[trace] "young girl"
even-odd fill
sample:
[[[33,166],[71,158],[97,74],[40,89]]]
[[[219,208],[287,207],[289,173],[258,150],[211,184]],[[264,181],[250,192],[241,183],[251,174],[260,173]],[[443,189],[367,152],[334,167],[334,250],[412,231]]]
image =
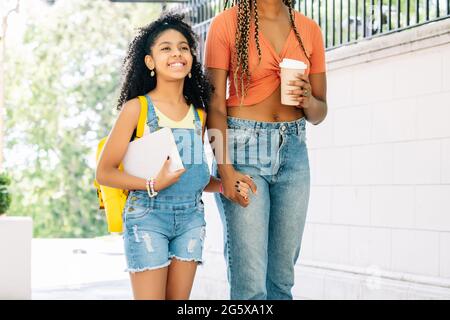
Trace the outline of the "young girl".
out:
[[[196,49],[195,35],[180,15],[167,14],[141,29],[130,45],[124,64],[125,76],[117,106],[121,111],[105,145],[96,170],[96,179],[101,185],[130,190],[123,213],[125,253],[135,299],[188,299],[190,294],[197,266],[202,260],[202,251],[205,232],[204,208],[201,198],[202,191],[220,192],[220,180],[211,177],[204,153],[202,139],[204,131],[196,108],[207,109],[212,88],[201,71],[201,67],[195,55]],[[143,95],[147,98],[148,106],[147,132],[152,132],[161,127],[171,127],[176,140],[182,139],[182,145],[177,144],[185,168],[174,172],[169,171],[170,161],[169,157],[156,177],[148,180],[132,176],[117,169],[135,132],[140,112],[140,103],[137,97]],[[148,156],[151,160],[151,149]]]
[[[323,121],[327,114],[326,91],[325,52],[320,28],[315,21],[293,9],[294,0],[232,0],[233,7],[215,17],[211,24],[206,42],[205,63],[215,90],[212,97],[208,120],[208,129],[221,131],[224,150],[215,154],[217,162],[213,170],[222,181],[224,193],[215,195],[223,221],[226,244],[225,255],[227,259],[231,299],[291,299],[295,276],[294,267],[299,255],[308,206],[310,185],[309,161],[306,143],[306,120],[315,125]],[[299,104],[295,106],[282,105],[280,95],[279,65],[283,58],[302,60],[308,67],[304,75],[298,75],[296,80],[289,83],[292,87],[289,93]],[[245,175],[250,175],[254,178],[248,182],[254,192],[248,200],[236,192],[233,185]],[[231,161],[234,149],[263,150],[267,151],[247,154],[245,160],[238,163]],[[239,139],[228,139],[225,133],[231,129],[238,133],[246,133]],[[227,78],[230,84],[227,98]]]

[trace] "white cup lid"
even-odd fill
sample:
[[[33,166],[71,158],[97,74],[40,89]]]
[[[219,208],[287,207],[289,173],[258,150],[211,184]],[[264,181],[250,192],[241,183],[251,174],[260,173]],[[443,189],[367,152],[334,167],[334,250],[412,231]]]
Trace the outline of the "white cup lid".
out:
[[[280,68],[296,69],[300,69],[303,70],[307,68],[307,66],[303,61],[291,59],[284,58],[280,64],[279,63]]]

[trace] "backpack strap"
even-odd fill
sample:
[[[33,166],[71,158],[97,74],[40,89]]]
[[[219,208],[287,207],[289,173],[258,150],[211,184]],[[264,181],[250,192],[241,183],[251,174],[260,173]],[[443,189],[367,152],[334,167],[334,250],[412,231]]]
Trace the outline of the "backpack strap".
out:
[[[144,132],[146,120],[147,120],[147,112],[148,108],[147,99],[143,96],[138,96],[139,102],[140,100],[141,109],[137,127],[135,139],[140,138],[142,137]]]
[[[202,125],[202,128],[206,127],[205,126],[205,116],[204,118],[205,112],[203,108],[196,108],[196,110]]]
[[[203,144],[204,142],[204,131],[206,123],[205,122],[205,110],[202,108],[196,108],[196,118],[200,125],[197,125],[196,123],[196,129],[201,137],[202,139]]]

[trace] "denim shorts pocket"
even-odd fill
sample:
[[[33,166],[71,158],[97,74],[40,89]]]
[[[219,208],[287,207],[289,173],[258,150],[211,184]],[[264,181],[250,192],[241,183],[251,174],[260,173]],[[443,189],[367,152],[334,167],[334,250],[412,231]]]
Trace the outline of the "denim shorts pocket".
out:
[[[140,191],[134,191],[130,193],[127,199],[126,206],[129,207],[147,208],[149,202],[149,198],[147,193],[145,190],[145,192],[138,190]]]
[[[125,219],[128,220],[132,220],[141,219],[143,218],[151,212],[152,210],[151,208],[137,207],[132,206],[128,206],[125,210],[124,215],[125,213]]]

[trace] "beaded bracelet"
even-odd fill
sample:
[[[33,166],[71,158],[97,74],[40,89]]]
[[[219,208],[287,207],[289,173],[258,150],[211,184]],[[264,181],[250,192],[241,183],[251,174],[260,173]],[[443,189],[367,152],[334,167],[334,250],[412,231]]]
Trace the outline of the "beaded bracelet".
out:
[[[154,178],[151,178],[150,181],[150,186],[153,196],[155,196],[159,193],[155,191],[154,187],[156,182]]]
[[[159,193],[154,190],[155,180],[152,176],[150,179],[146,180],[146,185],[148,196],[151,198],[155,197],[155,196]]]

